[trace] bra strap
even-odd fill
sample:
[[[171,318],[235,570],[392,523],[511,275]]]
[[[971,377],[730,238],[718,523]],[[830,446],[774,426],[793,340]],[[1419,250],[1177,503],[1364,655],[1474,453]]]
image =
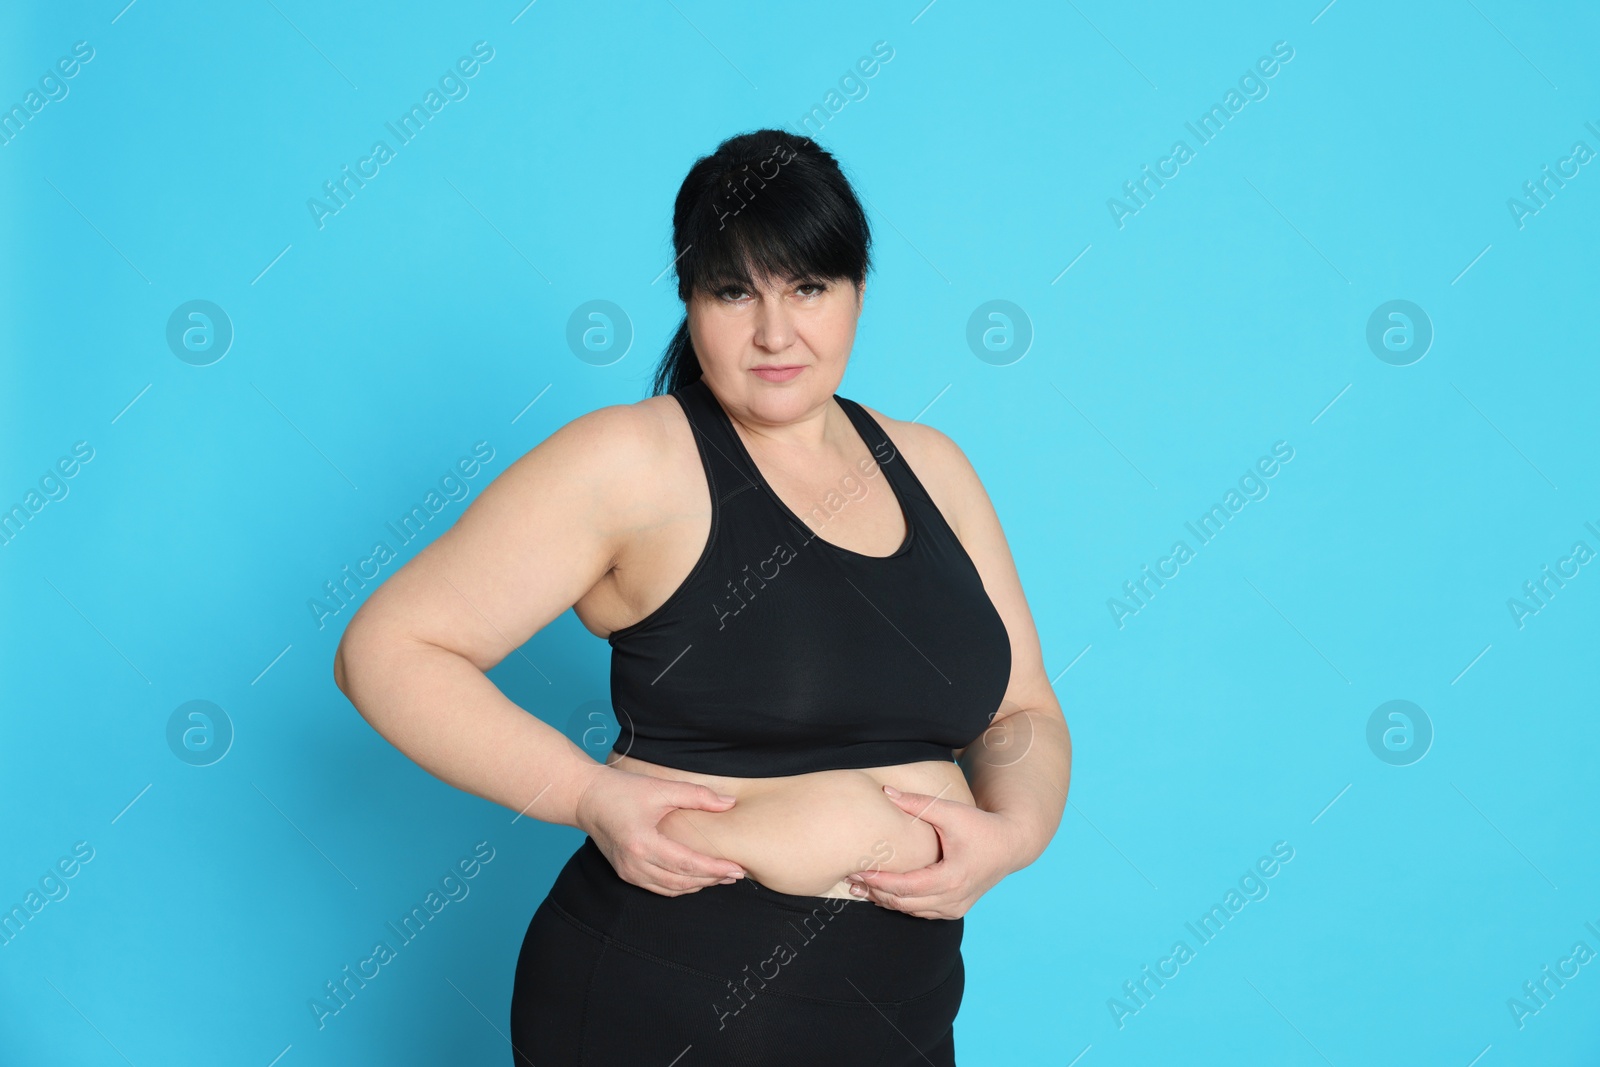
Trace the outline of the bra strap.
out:
[[[730,441],[714,396],[702,378],[695,380],[673,391],[683,406],[696,436],[704,467],[719,501],[725,500],[736,492],[757,485],[750,472],[745,470],[734,442]]]

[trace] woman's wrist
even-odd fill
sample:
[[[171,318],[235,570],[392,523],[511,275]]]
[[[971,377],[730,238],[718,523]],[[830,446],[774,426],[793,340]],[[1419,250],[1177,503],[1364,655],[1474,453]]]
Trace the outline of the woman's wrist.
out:
[[[570,804],[564,806],[568,816],[561,820],[563,825],[571,826],[592,836],[594,825],[591,818],[590,803],[594,786],[618,772],[607,764],[585,758],[573,771],[570,779],[571,797]]]
[[[1029,819],[1022,813],[1010,810],[1000,810],[990,812],[1002,818],[1005,831],[1002,836],[1005,843],[1004,852],[1007,857],[1006,876],[1021,870],[1033,863],[1042,854],[1044,843],[1048,843],[1048,835],[1036,833]]]

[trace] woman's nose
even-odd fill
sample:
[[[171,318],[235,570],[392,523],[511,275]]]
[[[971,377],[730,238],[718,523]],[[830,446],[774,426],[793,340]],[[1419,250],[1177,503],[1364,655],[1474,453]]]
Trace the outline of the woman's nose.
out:
[[[755,343],[770,350],[781,351],[793,344],[794,332],[793,313],[781,297],[775,300],[764,297],[757,313],[754,339]]]

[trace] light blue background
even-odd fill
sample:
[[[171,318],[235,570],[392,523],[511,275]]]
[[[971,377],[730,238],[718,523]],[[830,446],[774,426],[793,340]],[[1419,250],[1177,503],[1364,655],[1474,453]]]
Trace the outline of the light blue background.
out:
[[[1049,851],[988,894],[967,917],[968,987],[956,1034],[962,1064],[1580,1065],[1600,1058],[1600,964],[1588,964],[1519,1029],[1506,1002],[1581,941],[1600,952],[1600,869],[1595,834],[1597,569],[1592,562],[1520,627],[1507,603],[1580,541],[1598,549],[1595,300],[1600,251],[1600,162],[1590,162],[1520,228],[1507,203],[1580,140],[1600,151],[1595,9],[1580,3],[1109,4],[831,3],[776,7],[715,2],[388,4],[97,2],[8,11],[0,38],[0,102],[9,108],[81,39],[95,56],[0,152],[4,379],[0,405],[0,507],[19,503],[79,440],[95,454],[0,552],[5,609],[0,906],[16,904],[78,840],[96,854],[0,953],[0,1060],[7,1064],[502,1063],[513,965],[528,918],[581,834],[527,820],[433,779],[373,733],[331,682],[331,657],[354,604],[319,626],[307,604],[481,440],[495,456],[401,557],[433,539],[511,461],[583,411],[638,399],[680,312],[669,277],[671,200],[690,163],[733,132],[798,122],[881,39],[895,56],[818,130],[869,204],[878,260],[843,394],[950,433],[982,474],[1011,542],[1076,747],[1071,802]],[[490,675],[522,707],[559,726],[606,693],[606,648],[566,613]],[[496,856],[418,940],[320,1031],[307,1004],[481,840]],[[480,39],[495,58],[321,230],[306,205]],[[1296,850],[1269,888],[1119,1029],[1107,1002],[1157,960],[1278,840]],[[173,309],[198,298],[223,307],[236,333],[226,357],[203,368],[178,359],[164,338]],[[1366,345],[1368,316],[1392,298],[1423,307],[1436,335],[1421,361],[1392,366]],[[167,720],[190,699],[220,705],[236,733],[223,760],[194,768],[168,748]],[[1423,708],[1436,735],[1419,763],[1388,765],[1366,743],[1368,717],[1395,698]],[[634,336],[624,357],[598,367],[567,347],[568,316],[594,298],[622,306]],[[968,317],[995,298],[1020,306],[1034,335],[1022,359],[996,366],[967,347]],[[1295,53],[1209,145],[1185,130],[1280,40]],[[1280,440],[1295,454],[1209,545],[1185,531]],[[1121,628],[1107,603],[1181,537],[1196,556]],[[1119,229],[1106,202],[1183,138],[1195,157]]]

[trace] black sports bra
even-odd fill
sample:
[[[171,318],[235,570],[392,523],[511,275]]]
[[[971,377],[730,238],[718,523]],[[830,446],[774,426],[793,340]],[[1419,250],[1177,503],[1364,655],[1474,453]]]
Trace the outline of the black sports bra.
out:
[[[690,574],[660,607],[638,622],[611,633],[611,700],[621,730],[611,752],[691,772],[744,777],[786,776],[815,771],[950,759],[985,731],[1008,686],[1012,660],[1008,633],[967,553],[914,473],[875,420],[853,401],[834,395],[879,464],[870,477],[853,469],[813,510],[820,523],[886,477],[904,515],[906,535],[897,552],[880,558],[825,542],[785,505],[765,481],[710,386],[700,378],[673,391],[693,429],[714,505],[708,539]]]

